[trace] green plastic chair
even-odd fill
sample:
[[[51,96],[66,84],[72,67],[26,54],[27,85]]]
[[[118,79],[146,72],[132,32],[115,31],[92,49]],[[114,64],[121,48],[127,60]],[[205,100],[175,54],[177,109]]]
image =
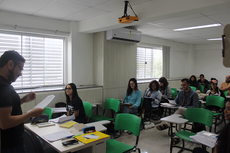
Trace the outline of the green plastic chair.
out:
[[[211,128],[208,130],[211,132],[212,123],[213,117],[213,113],[210,111],[206,109],[196,108],[188,108],[186,109],[185,118],[189,121],[186,123],[193,122],[200,123],[205,125]],[[193,151],[187,148],[184,148],[184,140],[192,142],[190,136],[196,135],[196,133],[194,133],[188,130],[186,130],[186,125],[185,123],[184,130],[180,130],[180,131],[176,133],[176,137],[177,136],[182,139],[183,145],[182,143],[182,148],[181,146],[170,146],[173,147],[180,148],[182,149],[178,152],[182,152],[184,150]],[[170,144],[172,145],[172,143]]]
[[[224,98],[220,96],[207,96],[206,99],[206,109],[212,110],[209,108],[211,107],[215,106],[213,107],[220,109],[218,110],[222,110],[219,113],[215,112],[213,112],[213,115],[215,119],[214,126],[214,131],[215,133],[219,133],[221,131],[216,131],[216,126],[220,123],[217,123],[217,121],[220,115],[221,117],[222,115],[222,119],[221,122],[224,121],[225,126],[226,124],[224,117],[224,112],[225,98]]]
[[[83,102],[83,106],[85,111],[85,113],[87,117],[87,122],[88,122],[92,115],[92,111],[93,105],[89,102]]]
[[[202,93],[204,92],[204,86],[203,85],[199,85],[199,88]]]
[[[138,150],[139,153],[140,153],[140,149],[138,148],[137,148],[139,137],[140,132],[141,120],[138,116],[137,116],[133,114],[121,113],[116,115],[115,123],[114,127],[115,131],[120,130],[127,130],[133,133],[136,137],[136,142],[134,146],[126,144],[125,144],[114,139],[111,139],[107,140],[106,145],[106,153],[123,153],[130,152]],[[115,135],[116,131],[115,133],[114,131],[114,137]]]
[[[104,120],[113,121],[114,119],[114,114],[118,112],[119,110],[120,101],[118,99],[114,98],[107,98],[105,102],[103,113],[102,115],[96,115],[91,117],[92,120],[95,121],[100,121]],[[104,116],[106,110],[111,110],[112,112],[112,118],[111,118]]]
[[[227,96],[228,96],[228,91],[223,91],[224,95]]]
[[[42,113],[48,115],[50,120],[51,119],[52,119],[53,112],[52,108],[49,107],[45,107],[45,111]]]
[[[193,90],[196,91],[196,87],[192,86],[188,86]]]
[[[172,98],[175,99],[178,93],[177,94],[177,89],[175,88],[171,88],[171,90]]]

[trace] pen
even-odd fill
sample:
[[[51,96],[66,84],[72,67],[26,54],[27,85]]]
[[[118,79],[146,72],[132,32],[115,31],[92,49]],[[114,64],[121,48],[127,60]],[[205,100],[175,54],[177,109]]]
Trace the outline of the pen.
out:
[[[68,139],[74,137],[72,136],[74,135],[70,136],[60,139],[63,140]]]

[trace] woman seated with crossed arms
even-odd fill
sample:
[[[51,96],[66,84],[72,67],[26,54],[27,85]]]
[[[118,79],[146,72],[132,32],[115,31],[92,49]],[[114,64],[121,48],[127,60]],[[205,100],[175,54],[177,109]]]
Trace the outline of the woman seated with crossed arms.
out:
[[[145,99],[143,103],[143,109],[141,117],[144,118],[144,115],[146,110],[151,108],[151,107],[155,108],[158,107],[162,97],[161,91],[160,93],[159,88],[159,83],[155,80],[154,80],[149,83],[149,87],[145,93],[144,97]],[[150,102],[147,101],[149,100]]]

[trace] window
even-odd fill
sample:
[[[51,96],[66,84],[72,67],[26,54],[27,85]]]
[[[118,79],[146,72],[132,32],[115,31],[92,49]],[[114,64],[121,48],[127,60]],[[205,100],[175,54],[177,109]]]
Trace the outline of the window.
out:
[[[162,48],[151,48],[141,47],[137,47],[137,79],[147,79],[158,78],[162,76]]]
[[[63,54],[64,38],[54,38],[42,36],[32,36],[17,34],[10,34],[0,33],[0,55],[2,55],[4,51],[9,50],[14,50],[19,52],[26,60],[24,67],[24,71],[22,72],[22,76],[18,78],[16,82],[12,83],[15,89],[24,88],[29,88],[41,86],[60,85],[64,84],[63,73]]]

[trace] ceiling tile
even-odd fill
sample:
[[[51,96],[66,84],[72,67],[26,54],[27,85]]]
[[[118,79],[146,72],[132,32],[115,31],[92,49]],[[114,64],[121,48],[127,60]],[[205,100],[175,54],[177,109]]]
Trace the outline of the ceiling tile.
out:
[[[44,16],[52,18],[60,19],[66,17],[64,16],[68,16],[74,13],[79,12],[87,8],[88,7],[77,5],[72,3],[61,1],[56,1],[56,2],[51,4],[44,8],[34,14],[35,15]]]
[[[110,1],[108,0],[60,0],[62,1],[66,1],[80,5],[82,5],[90,7],[103,3],[107,1]]]
[[[82,11],[71,15],[64,18],[62,19],[67,20],[72,20],[79,21],[90,18],[101,15],[107,13],[109,12],[107,12],[102,10],[91,8],[87,8],[89,9],[86,9]]]
[[[166,27],[172,29],[182,28],[189,27],[204,25],[212,24],[216,23],[216,22],[206,17],[201,17],[197,18],[189,19],[181,20],[176,22],[166,23],[161,25],[164,27]]]
[[[104,3],[98,5],[93,8],[95,8],[100,9],[106,11],[113,11],[121,9],[125,8],[124,7],[124,1],[116,1],[112,0],[114,1],[110,0],[112,1],[108,1]],[[121,13],[123,14],[123,10]]]
[[[227,13],[223,13],[209,16],[210,18],[217,21],[221,23],[223,21],[228,21],[230,24],[230,11]]]
[[[27,14],[31,14],[50,4],[56,0],[53,0],[22,0],[5,0],[4,2],[3,0],[1,4],[0,2],[0,10],[15,12],[20,13]]]
[[[183,16],[184,15],[173,18],[166,19],[157,21],[151,21],[153,22],[149,21],[154,24],[159,24],[159,25],[163,24],[167,24],[173,22],[175,22],[183,20],[188,20],[196,18],[203,17],[201,14],[193,14],[189,15]]]

